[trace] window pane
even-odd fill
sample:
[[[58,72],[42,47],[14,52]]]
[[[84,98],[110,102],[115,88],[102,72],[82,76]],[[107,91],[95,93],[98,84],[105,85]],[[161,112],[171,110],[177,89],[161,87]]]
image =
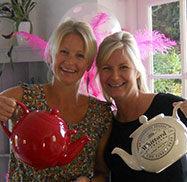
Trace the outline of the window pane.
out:
[[[170,93],[175,95],[182,96],[181,89],[182,91],[182,84],[181,79],[154,79],[154,92],[156,93],[161,92]]]
[[[176,40],[177,44],[174,48],[170,49],[169,52],[164,54],[158,53],[154,56],[154,61],[153,66],[154,74],[180,74],[181,72],[180,48],[180,35],[179,8],[179,1],[171,3],[154,6],[152,8],[152,14],[153,30],[156,30],[164,34],[164,35],[172,40]]]
[[[154,60],[153,64],[154,68],[154,74],[180,74],[181,72],[181,62],[180,55],[177,51],[176,48],[174,48],[170,50],[168,54],[164,54],[158,53],[154,56]]]

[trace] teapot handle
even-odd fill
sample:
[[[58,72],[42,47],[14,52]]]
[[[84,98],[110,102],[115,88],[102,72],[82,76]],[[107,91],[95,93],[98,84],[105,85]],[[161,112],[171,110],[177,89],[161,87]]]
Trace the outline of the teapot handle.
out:
[[[181,103],[178,104],[174,107],[172,117],[177,118],[175,119],[179,119],[179,117],[177,111],[180,107]]]
[[[10,139],[12,132],[10,132],[8,128],[6,126],[4,122],[0,121],[2,128],[6,134]],[[22,115],[23,116],[28,113],[29,113],[29,111],[27,107],[22,103],[17,101],[16,104],[22,107],[23,111],[24,111]]]

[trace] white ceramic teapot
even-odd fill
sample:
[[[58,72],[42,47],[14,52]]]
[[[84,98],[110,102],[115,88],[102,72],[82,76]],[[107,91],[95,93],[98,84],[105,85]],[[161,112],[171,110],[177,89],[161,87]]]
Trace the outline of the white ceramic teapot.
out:
[[[128,154],[127,152],[122,149],[117,147],[113,149],[112,154],[118,154],[124,161],[129,167],[135,170],[146,170],[146,171],[159,173],[171,165],[187,153],[187,129],[185,125],[181,122],[178,116],[177,111],[181,104],[174,107],[172,116],[164,116],[164,114],[160,114],[148,121],[146,116],[142,115],[139,119],[142,125],[129,136],[133,138],[131,147],[132,155]]]

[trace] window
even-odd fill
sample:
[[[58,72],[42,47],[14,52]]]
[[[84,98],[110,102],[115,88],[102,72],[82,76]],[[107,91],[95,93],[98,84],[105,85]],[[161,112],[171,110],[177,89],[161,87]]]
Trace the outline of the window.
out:
[[[138,23],[139,26],[138,29],[148,27],[149,30],[156,30],[163,34],[167,37],[171,39],[176,41],[176,45],[165,54],[157,53],[154,56],[150,55],[146,62],[145,66],[147,71],[148,77],[148,81],[149,87],[152,92],[166,92],[181,96],[187,98],[187,45],[187,41],[186,34],[187,30],[186,23],[187,14],[186,9],[186,0],[140,0],[139,3],[141,3],[141,7],[138,12],[141,18],[144,16],[144,19],[139,18]],[[137,5],[140,6],[140,4]]]

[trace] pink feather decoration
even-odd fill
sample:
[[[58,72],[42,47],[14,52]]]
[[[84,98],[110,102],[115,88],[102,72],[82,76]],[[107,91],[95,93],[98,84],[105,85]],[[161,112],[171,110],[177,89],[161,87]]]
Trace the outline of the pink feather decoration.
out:
[[[98,79],[96,78],[95,77],[97,69],[96,71],[95,59],[93,63],[93,64],[89,72],[85,73],[83,80],[83,84],[86,84],[88,79],[89,79],[88,88],[89,94],[94,96],[94,97],[98,98],[102,100],[104,99],[102,95],[102,92],[98,85]],[[106,23],[109,19],[110,18],[108,14],[104,13],[100,13],[95,16],[94,16],[90,22],[90,24],[92,28],[97,41],[97,45],[99,46],[102,40],[107,36],[105,32],[104,31],[100,31],[99,28],[102,25]]]
[[[4,176],[6,181],[8,181],[8,173],[6,173],[5,176]]]
[[[99,27],[103,24],[107,23],[107,22],[110,18],[108,14],[104,13],[100,13],[98,14],[92,18],[91,22],[90,23],[90,24],[92,28],[97,41],[98,47],[99,45],[104,38],[106,37],[106,33],[103,31],[99,31]]]
[[[19,32],[15,32],[12,36],[12,37],[17,35],[21,36],[26,44],[28,44],[28,46],[29,46],[34,50],[40,50],[40,54],[43,56],[45,55],[45,51],[47,44],[47,42],[46,42],[42,39],[36,36],[37,35],[30,34],[26,32],[22,31],[17,31]]]
[[[148,56],[148,55],[151,51],[154,55],[157,52],[162,52],[160,53],[168,52],[168,49],[172,48],[175,44],[176,46],[176,42],[171,40],[170,38],[166,38],[165,35],[155,30],[151,32],[149,32],[146,28],[145,30],[141,30],[137,31],[135,35],[134,36],[136,40],[139,47],[141,58],[143,60],[145,60]]]

